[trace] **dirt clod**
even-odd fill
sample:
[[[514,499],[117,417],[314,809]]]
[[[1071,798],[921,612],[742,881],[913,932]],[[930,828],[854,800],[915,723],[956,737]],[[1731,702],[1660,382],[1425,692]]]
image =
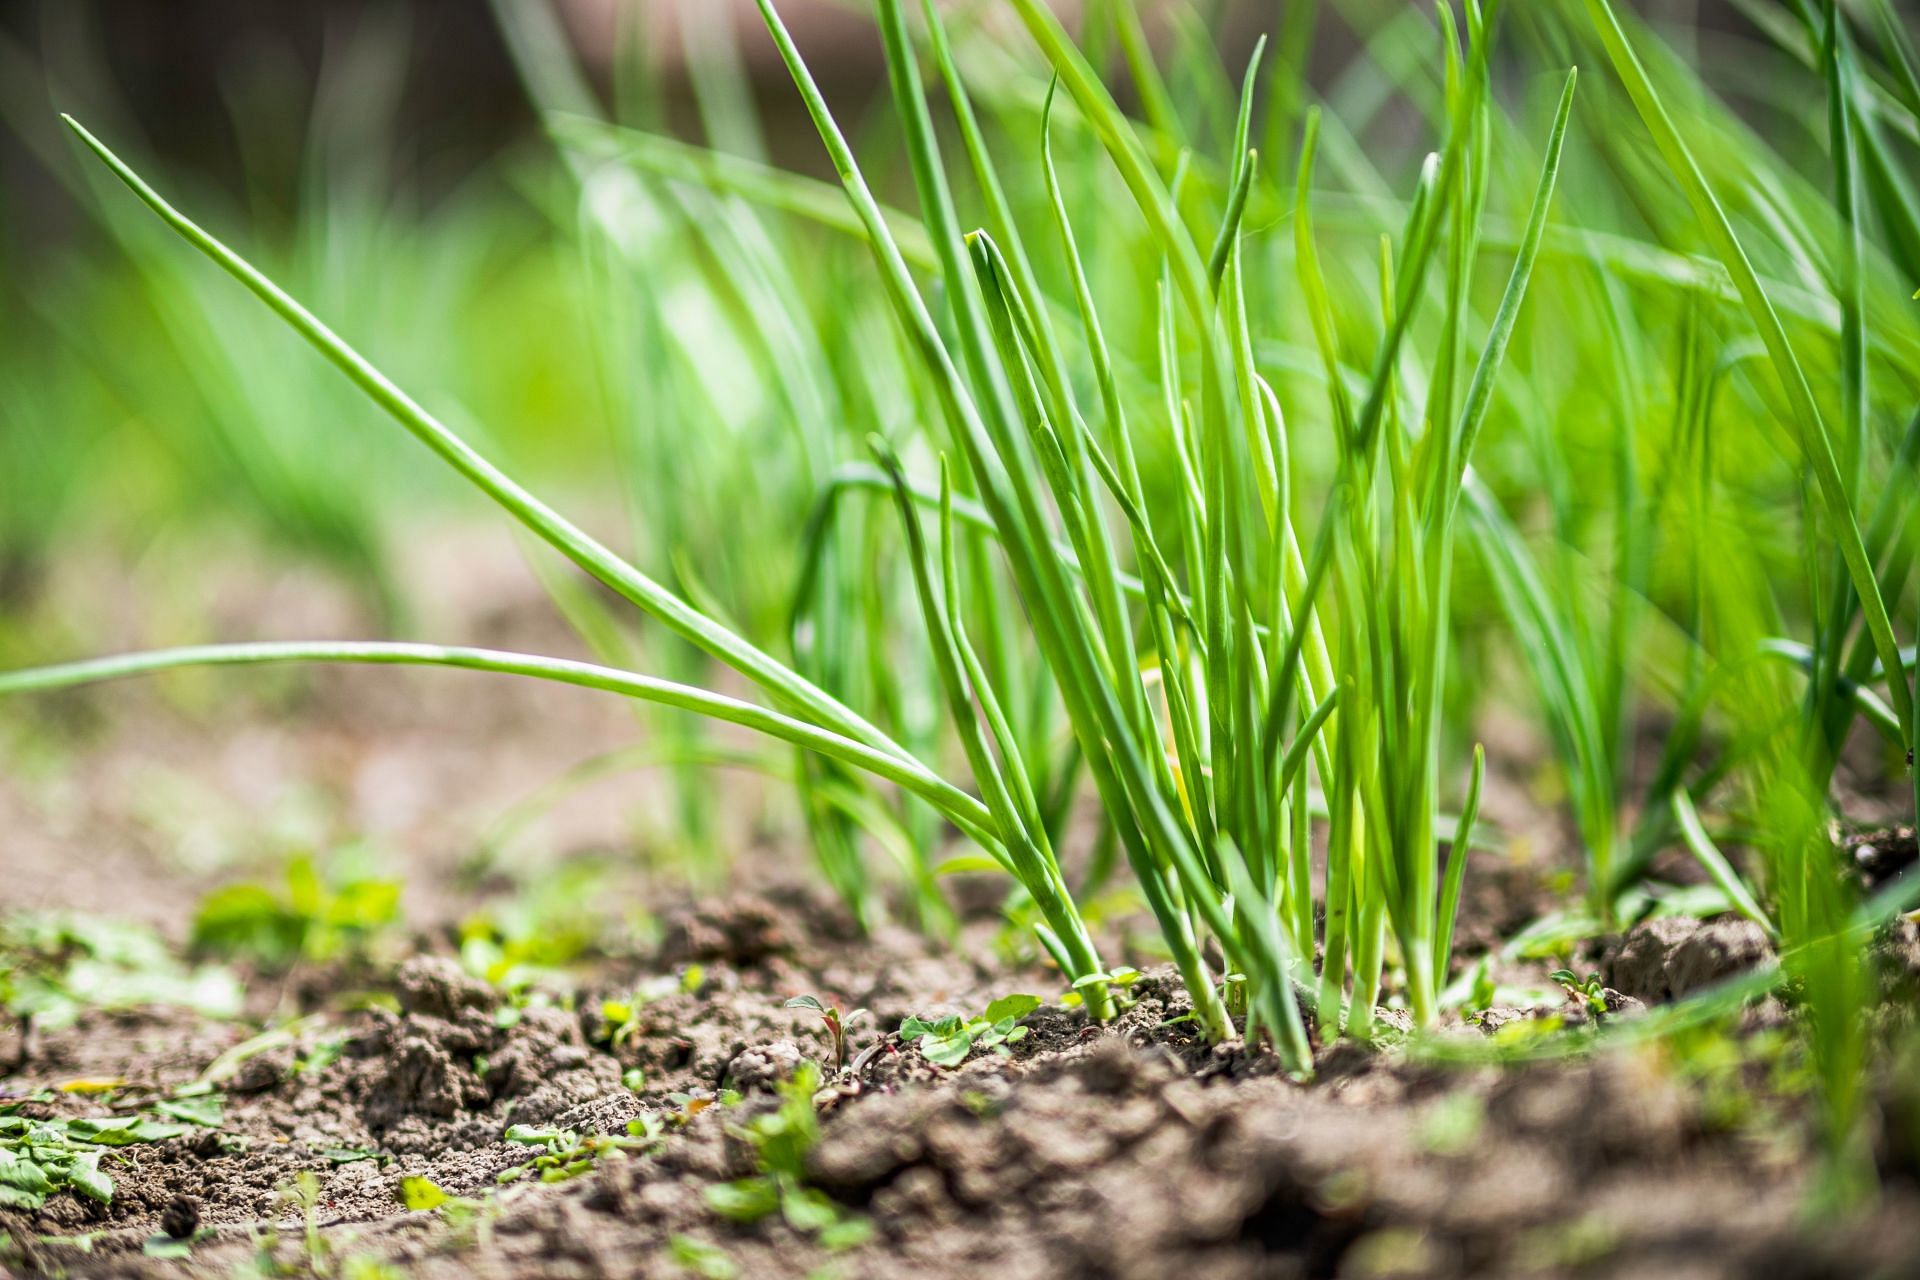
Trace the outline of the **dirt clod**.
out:
[[[1697,922],[1681,917],[1658,917],[1634,926],[1624,937],[1603,970],[1607,986],[1648,1003],[1663,1002],[1671,997],[1666,963],[1674,949],[1697,928]]]
[[[225,1083],[226,1090],[237,1093],[255,1093],[273,1089],[288,1079],[293,1070],[296,1059],[292,1046],[281,1045],[266,1049],[247,1058]]]
[[[162,1234],[173,1239],[183,1240],[192,1238],[199,1228],[201,1217],[201,1202],[194,1196],[182,1194],[172,1198],[160,1216],[159,1227]]]
[[[396,998],[404,1012],[451,1021],[459,1019],[466,1010],[489,1010],[497,1001],[497,996],[486,983],[468,974],[451,958],[419,954],[405,961],[395,973],[394,984]]]
[[[1687,917],[1670,916],[1645,921],[1631,929],[1604,960],[1606,985],[1622,996],[1653,1004],[1680,998],[1756,967],[1773,954],[1767,937],[1757,924],[1741,918],[1724,918],[1704,923]]]
[[[1771,956],[1772,949],[1764,931],[1754,922],[1744,919],[1720,919],[1703,924],[1675,948],[1667,961],[1668,979],[1672,995],[1676,998],[1704,989],[1755,967]]]
[[[771,956],[788,951],[792,945],[779,907],[756,895],[741,895],[714,902],[700,903],[669,918],[661,945],[660,962],[670,965],[694,961],[707,962],[722,961],[736,965],[752,965]]]
[[[486,1088],[469,1067],[456,1062],[436,1038],[416,1034],[403,1037],[392,1049],[388,1068],[375,1088],[379,1112],[414,1113],[447,1118],[468,1106],[485,1103]]]
[[[740,1092],[757,1091],[771,1092],[776,1085],[792,1077],[806,1059],[798,1045],[788,1039],[779,1039],[743,1050],[730,1061],[724,1071],[724,1082]]]

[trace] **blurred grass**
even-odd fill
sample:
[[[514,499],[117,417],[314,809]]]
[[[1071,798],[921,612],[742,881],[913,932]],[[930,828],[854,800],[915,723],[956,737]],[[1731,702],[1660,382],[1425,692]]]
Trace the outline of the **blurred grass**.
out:
[[[59,63],[0,39],[0,125],[35,163],[45,190],[0,205],[0,243],[9,246],[0,277],[0,477],[0,612],[30,603],[34,583],[64,546],[101,540],[128,552],[185,529],[241,525],[253,538],[337,572],[382,621],[404,623],[382,511],[435,509],[456,493],[419,455],[374,426],[378,412],[221,282],[182,257],[165,233],[116,202],[58,128],[55,104],[75,105],[117,123],[140,155],[140,107],[120,99],[99,63],[66,51]],[[519,463],[551,474],[593,447],[598,416],[592,393],[578,378],[576,352],[585,340],[582,283],[542,204],[561,176],[541,149],[503,150],[488,166],[428,203],[394,175],[406,123],[394,113],[408,65],[403,29],[373,23],[321,67],[300,137],[273,136],[261,122],[302,118],[235,93],[232,126],[251,164],[279,167],[297,158],[295,201],[277,217],[261,217],[255,183],[238,192],[186,180],[214,220],[359,339],[380,349],[452,419],[514,424],[512,436],[496,443]],[[13,227],[36,202],[71,209],[73,224],[36,242]]]

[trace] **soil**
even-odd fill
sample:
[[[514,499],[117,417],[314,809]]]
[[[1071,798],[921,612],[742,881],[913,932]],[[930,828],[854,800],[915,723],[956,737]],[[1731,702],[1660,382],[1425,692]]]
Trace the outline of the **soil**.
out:
[[[110,1206],[58,1193],[35,1213],[0,1210],[0,1271],[79,1276],[278,1274],[472,1276],[1190,1277],[1453,1276],[1847,1277],[1920,1275],[1920,1109],[1896,1079],[1871,1081],[1882,1193],[1846,1215],[1812,1216],[1811,1116],[1786,1051],[1705,1074],[1689,1056],[1653,1045],[1514,1068],[1443,1065],[1396,1048],[1390,1008],[1381,1046],[1320,1045],[1312,1083],[1288,1080],[1267,1053],[1197,1041],[1177,979],[1114,932],[1110,950],[1145,969],[1118,1021],[1102,1028],[1060,1002],[1058,979],[1000,945],[990,897],[947,946],[888,925],[865,937],[809,887],[797,846],[753,840],[758,805],[734,806],[750,852],[733,874],[756,892],[700,888],[635,856],[634,791],[602,789],[560,807],[521,862],[473,874],[471,852],[490,813],[474,796],[510,803],[579,758],[631,736],[619,706],[442,673],[332,672],[207,709],[134,687],[85,694],[50,713],[91,775],[82,787],[55,770],[0,769],[0,878],[7,906],[105,909],[156,923],[176,946],[207,883],[249,872],[246,856],[189,860],[176,827],[130,800],[137,768],[204,780],[234,812],[234,831],[267,821],[292,787],[319,788],[329,831],[373,831],[407,869],[409,933],[380,953],[290,974],[249,974],[249,1012],[299,1015],[282,1037],[165,1008],[94,1012],[42,1036],[0,1091],[14,1098],[74,1080],[123,1080],[117,1094],[57,1093],[22,1113],[77,1116],[142,1105],[204,1079],[222,1095],[220,1125],[109,1151]],[[477,908],[611,850],[638,865],[625,900],[648,917],[633,946],[593,952],[574,986],[542,981],[520,1002],[470,976],[454,958],[457,923]],[[1630,1018],[1768,958],[1758,929],[1726,920],[1651,920],[1577,958],[1602,976],[1608,1018]],[[805,1059],[822,1067],[818,1139],[806,1156],[806,1183],[869,1236],[831,1251],[804,1214],[737,1224],[715,1211],[709,1191],[757,1172],[747,1127],[780,1106],[776,1089]],[[1487,795],[1508,847],[1474,854],[1460,935],[1467,954],[1492,947],[1561,894],[1564,861],[1519,778],[1495,777]],[[1045,996],[1019,1040],[942,1069],[890,1032],[908,1015],[973,1014],[1015,991]],[[439,634],[572,653],[578,646],[529,619],[545,612],[536,585],[497,581]],[[626,1138],[635,1124],[658,1140],[604,1153],[567,1180],[500,1179],[538,1154],[504,1137],[515,1124]],[[1585,1001],[1555,997],[1450,1028],[1463,1046],[1538,1020],[1590,1018]],[[1848,845],[1865,878],[1912,852],[1912,832],[1881,832]],[[1920,986],[1920,928],[1904,922],[1880,943],[1896,980]],[[843,1073],[819,1017],[785,1004],[803,993],[852,1012]],[[1502,957],[1498,981],[1553,991],[1544,962]],[[408,1211],[400,1187],[420,1176],[457,1201],[439,1210]],[[1768,999],[1743,1019],[1756,1046],[1790,1014]],[[191,1242],[185,1259],[148,1255],[169,1238]]]
[[[911,1013],[974,1012],[1008,990],[1050,990],[1042,974],[958,960],[903,932],[854,944],[833,911],[806,897],[707,899],[673,914],[664,948],[567,1007],[533,1005],[503,1027],[501,996],[444,956],[411,956],[389,978],[395,1007],[317,1011],[291,1037],[222,1070],[223,1124],[160,1142],[118,1148],[106,1163],[118,1186],[111,1206],[57,1195],[37,1214],[0,1213],[22,1273],[100,1275],[224,1274],[264,1252],[295,1268],[313,1262],[304,1209],[288,1191],[313,1173],[312,1218],[323,1259],[378,1259],[417,1275],[679,1276],[689,1240],[721,1250],[739,1275],[1006,1276],[1904,1275],[1920,1264],[1920,1196],[1899,1179],[1854,1223],[1811,1225],[1801,1215],[1811,1166],[1792,1130],[1729,1123],[1657,1051],[1617,1052],[1521,1070],[1437,1067],[1347,1044],[1321,1050],[1314,1084],[1288,1081],[1265,1053],[1200,1044],[1179,1020],[1186,1003],[1170,970],[1150,970],[1132,989],[1133,1006],[1108,1028],[1052,1003],[1026,1017],[1029,1034],[1003,1055],[978,1049],[958,1070],[941,1069],[882,1031]],[[819,1141],[807,1158],[810,1183],[874,1228],[867,1242],[833,1254],[775,1216],[744,1227],[716,1215],[705,1189],[756,1171],[741,1127],[776,1105],[771,1089],[805,1058],[828,1065]],[[197,1079],[245,1030],[158,1011],[86,1017],[43,1039],[29,1071],[7,1087],[109,1077],[162,1093]],[[497,1181],[535,1153],[501,1138],[516,1123],[622,1136],[643,1115],[663,1130],[654,1151],[611,1155],[568,1182]],[[1747,942],[1715,924],[1686,932],[1664,925],[1628,939],[1611,972],[1653,1001],[1695,972],[1702,951],[1725,961]],[[830,1044],[816,1015],[784,1005],[800,993],[872,1012],[849,1031],[850,1070],[833,1077]],[[487,1205],[470,1215],[405,1211],[397,1189],[411,1175]],[[671,979],[616,1039],[601,1002]],[[194,1237],[190,1261],[149,1258],[141,1250],[155,1234]],[[61,1095],[32,1114],[95,1114],[98,1100]],[[704,939],[696,979],[682,961],[688,938]]]

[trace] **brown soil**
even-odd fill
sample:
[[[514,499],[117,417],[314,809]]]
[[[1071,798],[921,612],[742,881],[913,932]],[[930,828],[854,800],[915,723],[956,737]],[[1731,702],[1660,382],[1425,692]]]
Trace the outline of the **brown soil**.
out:
[[[1172,974],[1153,970],[1133,988],[1134,1005],[1109,1029],[1053,1004],[1027,1018],[1031,1033],[1005,1057],[981,1050],[957,1070],[941,1070],[881,1032],[911,1012],[977,1011],[997,994],[1045,987],[1043,975],[950,959],[905,934],[851,944],[829,912],[805,901],[735,898],[675,915],[665,955],[705,939],[698,986],[649,1001],[615,1048],[593,992],[574,1010],[535,1006],[502,1028],[497,994],[444,958],[412,957],[390,977],[397,1010],[324,1011],[227,1074],[222,1128],[117,1150],[106,1165],[119,1186],[110,1208],[60,1194],[36,1215],[0,1213],[22,1272],[78,1275],[223,1273],[264,1251],[295,1267],[312,1261],[302,1211],[284,1192],[306,1171],[317,1175],[316,1234],[331,1259],[376,1258],[424,1275],[676,1276],[676,1237],[721,1249],[740,1274],[1099,1276],[1899,1275],[1920,1263],[1920,1201],[1897,1185],[1857,1222],[1809,1227],[1800,1213],[1810,1167],[1794,1133],[1724,1123],[1659,1053],[1617,1053],[1521,1071],[1424,1067],[1348,1045],[1322,1052],[1318,1082],[1304,1087],[1277,1075],[1269,1055],[1201,1045],[1175,1019],[1186,1007]],[[851,1069],[824,1098],[821,1139],[808,1160],[811,1183],[875,1228],[868,1242],[833,1255],[778,1219],[735,1226],[709,1208],[705,1188],[755,1171],[740,1126],[775,1105],[768,1090],[805,1057],[831,1054],[816,1018],[783,1002],[801,992],[873,1012],[851,1029]],[[244,1032],[156,1013],[90,1017],[45,1039],[20,1086],[106,1076],[165,1091],[194,1079]],[[512,1123],[620,1135],[643,1113],[665,1125],[657,1151],[609,1157],[570,1182],[498,1184],[532,1150],[500,1140]],[[467,1217],[404,1211],[396,1189],[411,1174],[488,1207]],[[139,1252],[154,1233],[198,1231],[191,1262],[151,1259]],[[619,996],[677,969],[656,956],[602,988]],[[98,1101],[63,1096],[36,1113],[96,1114]],[[740,1091],[738,1103],[702,1105],[724,1088]]]

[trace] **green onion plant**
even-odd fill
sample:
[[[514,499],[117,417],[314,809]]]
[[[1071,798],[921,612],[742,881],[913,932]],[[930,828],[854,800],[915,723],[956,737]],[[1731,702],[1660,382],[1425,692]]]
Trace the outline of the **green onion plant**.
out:
[[[876,0],[887,101],[855,130],[828,103],[774,0],[756,3],[837,181],[772,166],[728,35],[699,26],[692,75],[705,146],[666,136],[648,75],[623,73],[612,109],[596,98],[537,6],[496,6],[572,184],[559,209],[595,298],[592,352],[632,513],[630,558],[567,519],[255,267],[177,210],[80,124],[75,134],[165,225],[251,292],[375,404],[554,553],[645,616],[637,634],[559,573],[551,580],[599,662],[400,643],[255,645],[163,651],[0,675],[0,694],[194,664],[329,661],[461,666],[587,686],[765,734],[801,763],[760,765],[793,784],[823,877],[866,924],[884,909],[871,849],[892,853],[921,926],[951,929],[941,872],[998,867],[1012,884],[1007,907],[1098,1019],[1123,1002],[1091,903],[1117,877],[1138,897],[1206,1040],[1263,1039],[1291,1073],[1311,1071],[1316,1038],[1377,1036],[1382,1005],[1434,1027],[1456,990],[1456,926],[1489,763],[1474,737],[1489,705],[1519,700],[1537,715],[1565,783],[1587,894],[1563,913],[1582,936],[1626,926],[1664,900],[1647,878],[1663,849],[1693,856],[1717,905],[1764,928],[1805,998],[1833,1149],[1856,1142],[1868,972],[1856,947],[1862,913],[1826,849],[1833,780],[1856,722],[1886,737],[1905,770],[1915,741],[1910,614],[1920,328],[1877,281],[1912,283],[1916,225],[1906,172],[1920,119],[1909,35],[1891,7],[1749,1],[1756,25],[1826,105],[1826,129],[1775,148],[1681,54],[1608,2],[1287,5],[1273,60],[1262,44],[1229,75],[1197,22],[1176,19],[1165,66],[1132,4],[1094,3],[1076,37],[1043,0],[1007,0],[1005,24],[904,0]],[[1316,30],[1342,22],[1360,37],[1350,67],[1309,79]],[[1421,127],[1416,155],[1376,142]]]

